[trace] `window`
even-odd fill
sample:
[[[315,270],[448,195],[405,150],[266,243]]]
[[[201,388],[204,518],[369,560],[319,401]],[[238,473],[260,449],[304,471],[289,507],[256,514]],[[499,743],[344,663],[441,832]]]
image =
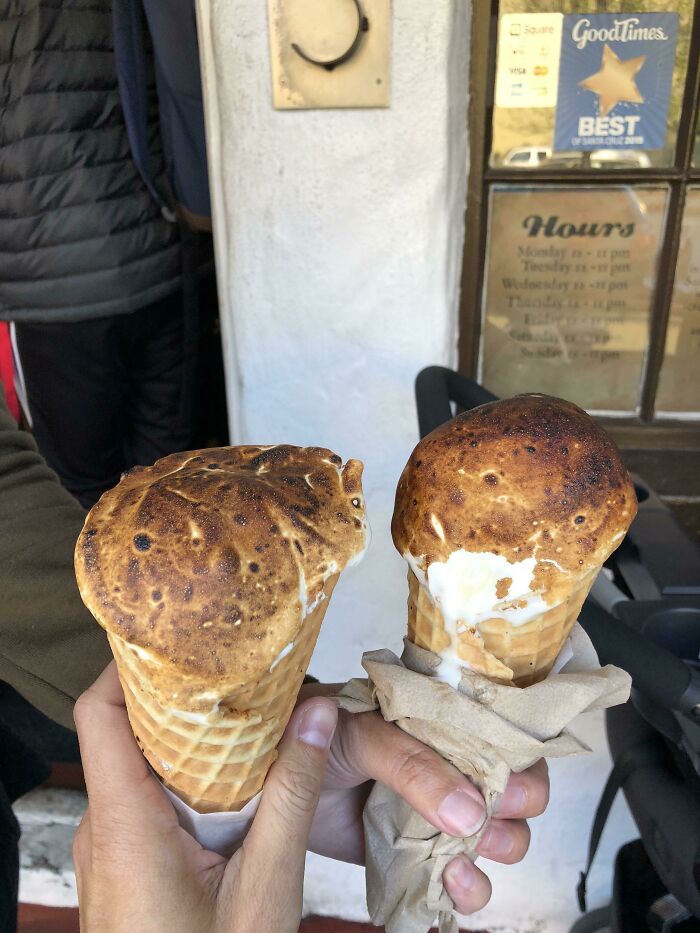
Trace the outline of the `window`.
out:
[[[500,395],[539,390],[569,398],[601,418],[628,454],[628,463],[669,496],[697,496],[697,528],[700,522],[700,128],[697,124],[700,8],[686,0],[475,0],[472,33],[470,108],[471,153],[460,326],[460,368]],[[684,479],[674,486],[673,471],[682,461]],[[689,474],[686,455],[696,458]],[[690,472],[698,488],[689,491]]]
[[[692,186],[687,189],[681,230],[664,356],[656,399],[656,413],[658,418],[681,418],[691,416],[697,417],[700,407],[700,187]]]

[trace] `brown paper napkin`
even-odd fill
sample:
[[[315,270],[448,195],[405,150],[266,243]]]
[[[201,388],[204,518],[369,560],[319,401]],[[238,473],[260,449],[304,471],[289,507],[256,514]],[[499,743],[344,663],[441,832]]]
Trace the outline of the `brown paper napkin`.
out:
[[[459,839],[440,833],[387,787],[376,783],[364,810],[367,873],[366,878],[368,908],[373,924],[386,926],[387,933],[427,933],[438,915],[440,933],[456,933],[458,927],[452,902],[442,886],[442,871],[450,860],[460,852],[475,860],[475,849],[511,773],[522,771],[543,757],[561,758],[590,750],[565,728],[580,713],[626,702],[632,681],[627,673],[613,666],[600,667],[593,646],[581,626],[574,627],[570,643],[571,658],[560,671],[538,684],[521,689],[493,684],[480,675],[464,671],[458,691],[434,678],[441,658],[406,641],[401,659],[386,649],[365,653],[362,663],[369,680],[351,680],[337,697],[339,705],[350,712],[364,712],[379,708],[385,720],[393,722],[450,761],[480,789],[486,802],[487,821],[475,836]]]

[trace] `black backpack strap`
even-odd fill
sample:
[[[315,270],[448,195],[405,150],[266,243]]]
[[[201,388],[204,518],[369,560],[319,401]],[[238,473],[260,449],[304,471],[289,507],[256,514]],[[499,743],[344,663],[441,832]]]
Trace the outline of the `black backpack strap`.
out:
[[[634,745],[627,749],[615,763],[604,788],[596,810],[589,841],[588,856],[586,867],[580,874],[580,879],[577,888],[578,906],[583,913],[586,909],[586,893],[587,879],[591,869],[610,810],[619,789],[623,787],[632,773],[642,768],[657,765],[667,761],[667,755],[657,742]]]
[[[120,92],[120,96],[132,158],[149,192],[159,206],[165,219],[172,223],[176,220],[170,192],[160,189],[153,173],[149,143],[149,64],[146,43],[148,31],[142,0],[112,0],[112,15],[115,62]]]
[[[195,233],[185,221],[180,218],[179,225],[181,240],[183,337],[183,366],[181,380],[181,397],[180,416],[181,424],[192,442],[194,427],[195,400],[197,377],[197,368],[199,357],[200,323],[200,286],[201,242],[203,234]]]

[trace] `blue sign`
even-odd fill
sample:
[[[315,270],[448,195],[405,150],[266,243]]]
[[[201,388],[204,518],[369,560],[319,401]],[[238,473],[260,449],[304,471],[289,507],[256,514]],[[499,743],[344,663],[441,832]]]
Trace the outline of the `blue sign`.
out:
[[[678,28],[678,13],[618,13],[614,14],[568,15],[564,18],[559,77],[554,146],[557,151],[607,149],[660,149],[665,142]]]

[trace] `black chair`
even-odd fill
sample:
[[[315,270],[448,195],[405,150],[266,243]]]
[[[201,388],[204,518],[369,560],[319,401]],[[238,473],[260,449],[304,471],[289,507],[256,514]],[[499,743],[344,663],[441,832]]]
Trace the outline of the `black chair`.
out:
[[[581,917],[570,933],[590,933],[604,929],[614,933],[643,933],[649,931],[684,933],[700,930],[700,642],[700,548],[645,482],[635,477],[639,511],[624,542],[608,563],[609,578],[599,577],[579,618],[594,644],[602,664],[613,663],[629,671],[634,682],[630,702],[607,712],[607,734],[614,765],[595,815],[589,849],[589,861],[578,888],[579,904],[584,912],[586,878],[616,791],[622,787],[641,839],[622,847],[616,859],[612,905]],[[461,410],[465,410],[493,401],[496,397],[477,383],[445,367],[428,367],[416,378],[416,397],[421,438]]]

